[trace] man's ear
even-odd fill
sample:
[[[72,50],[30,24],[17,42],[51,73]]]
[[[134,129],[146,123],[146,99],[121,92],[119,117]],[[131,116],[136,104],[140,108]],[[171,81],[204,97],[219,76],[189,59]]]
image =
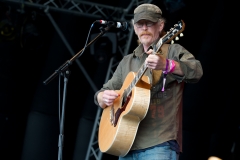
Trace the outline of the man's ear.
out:
[[[160,21],[159,30],[161,33],[164,28],[164,24],[165,23],[161,22]]]
[[[134,30],[134,33],[137,35],[135,26],[133,26]]]

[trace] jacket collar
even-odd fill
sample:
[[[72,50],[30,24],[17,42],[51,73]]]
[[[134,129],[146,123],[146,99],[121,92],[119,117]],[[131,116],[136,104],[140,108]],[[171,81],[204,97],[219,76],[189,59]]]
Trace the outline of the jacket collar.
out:
[[[144,54],[147,54],[144,52],[143,45],[144,44],[140,44],[133,52],[133,56],[140,57]],[[156,41],[152,43],[148,49],[149,51],[149,49],[153,49],[153,45],[157,43],[158,41],[157,39]]]

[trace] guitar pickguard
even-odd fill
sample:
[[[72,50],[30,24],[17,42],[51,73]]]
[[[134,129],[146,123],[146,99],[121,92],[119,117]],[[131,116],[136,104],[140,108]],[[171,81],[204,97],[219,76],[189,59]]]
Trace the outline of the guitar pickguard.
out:
[[[118,120],[122,112],[125,111],[127,105],[131,97],[131,92],[130,94],[126,99],[125,101],[122,101],[122,106],[119,108],[117,110],[114,117],[114,126],[115,128],[118,122]]]

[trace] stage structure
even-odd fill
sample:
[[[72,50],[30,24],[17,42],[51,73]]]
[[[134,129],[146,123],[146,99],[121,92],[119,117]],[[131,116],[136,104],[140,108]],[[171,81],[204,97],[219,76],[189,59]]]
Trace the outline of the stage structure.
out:
[[[20,12],[24,12],[24,7],[32,7],[40,10],[44,10],[45,13],[59,35],[64,44],[67,48],[71,55],[74,56],[75,54],[58,25],[55,21],[50,12],[62,12],[68,14],[73,14],[79,16],[92,18],[97,20],[102,18],[103,20],[108,19],[111,17],[113,21],[117,21],[121,22],[125,21],[130,24],[133,16],[133,9],[138,5],[144,3],[151,3],[153,0],[130,0],[128,6],[123,8],[110,6],[98,3],[80,0],[39,0],[33,1],[21,0],[8,0],[7,3],[20,5]],[[99,123],[102,111],[99,106],[95,119],[95,121],[93,126],[91,138],[90,138],[85,160],[93,159],[93,156],[97,160],[101,160],[103,153],[99,150],[98,143],[98,133]],[[117,34],[118,44],[116,54],[120,54],[122,57],[128,54],[134,31],[131,25],[128,25],[127,31],[119,30]],[[90,77],[87,72],[78,59],[75,60],[79,68],[83,73],[85,77],[89,83],[93,91],[95,92],[100,88],[97,88],[93,81]],[[115,68],[119,62],[113,56],[110,60],[109,67],[105,78],[105,82],[110,78]]]

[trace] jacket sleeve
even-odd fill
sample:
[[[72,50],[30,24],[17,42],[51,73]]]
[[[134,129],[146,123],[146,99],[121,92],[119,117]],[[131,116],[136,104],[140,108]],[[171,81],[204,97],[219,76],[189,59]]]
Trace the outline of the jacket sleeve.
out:
[[[121,73],[122,68],[122,64],[123,62],[121,61],[115,71],[112,77],[104,84],[103,83],[103,87],[95,93],[94,98],[94,103],[99,106],[97,99],[97,96],[99,92],[106,90],[117,90],[121,89],[122,83],[122,73],[121,75],[122,71]]]
[[[183,81],[187,83],[195,83],[199,81],[203,74],[203,70],[200,61],[194,58],[193,54],[192,54],[179,44],[171,44],[169,48],[168,58],[172,59],[180,63],[180,66],[183,72],[184,72],[184,76],[180,76],[173,74],[172,75],[178,82],[182,82]]]

